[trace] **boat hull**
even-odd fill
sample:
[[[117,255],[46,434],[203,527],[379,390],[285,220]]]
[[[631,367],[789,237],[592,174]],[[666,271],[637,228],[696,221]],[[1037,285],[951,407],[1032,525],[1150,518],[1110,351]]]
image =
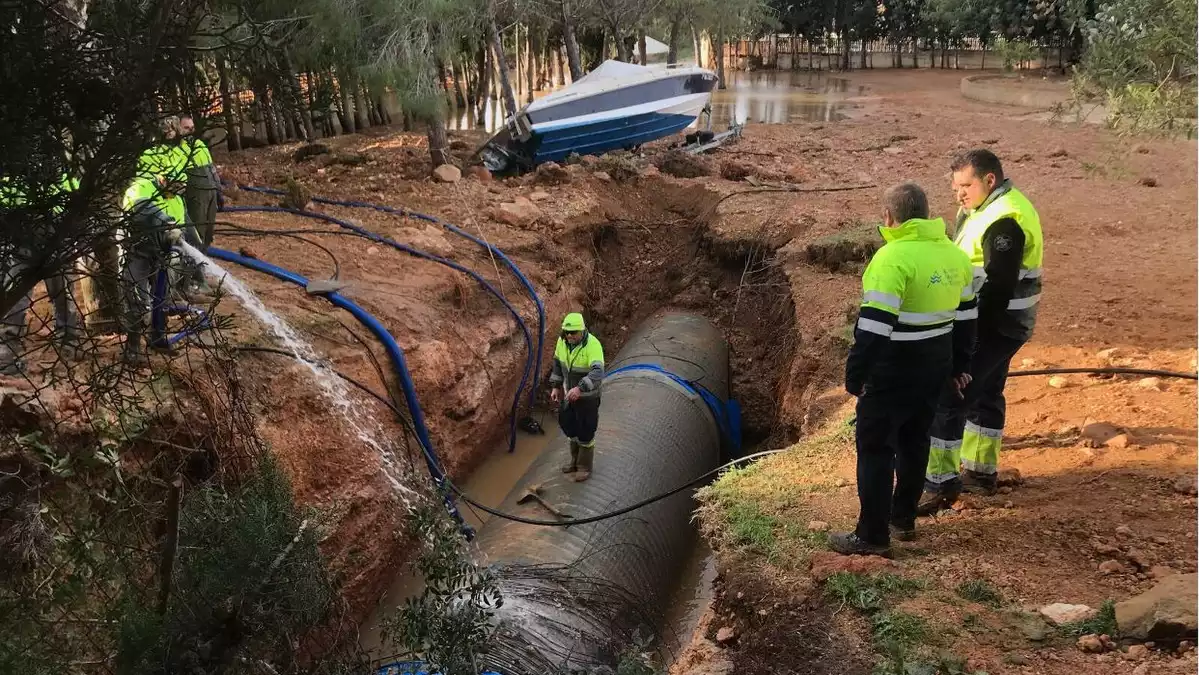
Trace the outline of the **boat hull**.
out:
[[[629,149],[679,132],[691,125],[707,105],[717,80],[714,74],[698,69],[661,75],[651,71],[641,72],[633,71],[627,84],[620,82],[620,75],[593,80],[573,91],[569,87],[530,104],[509,122],[481,151],[485,166],[494,172],[524,171],[546,162],[561,162],[571,155],[597,155],[616,150]]]

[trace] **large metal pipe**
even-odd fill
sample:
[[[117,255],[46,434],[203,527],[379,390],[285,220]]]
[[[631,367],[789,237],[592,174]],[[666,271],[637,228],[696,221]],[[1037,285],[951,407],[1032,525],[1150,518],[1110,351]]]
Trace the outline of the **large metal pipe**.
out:
[[[498,576],[505,602],[498,611],[499,633],[493,647],[480,664],[506,675],[540,675],[602,665],[613,666],[636,632],[657,621],[695,540],[690,524],[694,496],[689,490],[625,515],[591,524],[565,528],[527,525],[498,518],[490,519],[478,537],[480,552]],[[700,395],[659,372],[641,369],[612,374],[603,384],[594,472],[585,483],[572,483],[559,469],[568,457],[567,440],[559,436],[535,462],[504,501],[499,510],[538,519],[553,517],[535,502],[518,503],[531,487],[539,486],[542,499],[574,519],[599,514],[660,494],[716,467],[722,442],[719,426]],[[609,373],[633,364],[652,364],[704,388],[725,402],[729,394],[729,347],[715,326],[702,317],[672,313],[656,316],[640,326],[608,366]]]

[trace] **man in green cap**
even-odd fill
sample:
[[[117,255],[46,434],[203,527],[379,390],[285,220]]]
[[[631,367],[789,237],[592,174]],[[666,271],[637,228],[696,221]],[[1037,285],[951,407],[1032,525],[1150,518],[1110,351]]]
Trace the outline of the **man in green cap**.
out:
[[[563,320],[560,337],[557,341],[550,381],[552,387],[551,400],[559,405],[559,426],[570,441],[571,461],[563,469],[576,483],[589,479],[593,467],[594,439],[597,428],[601,386],[605,365],[603,348],[599,340],[587,331],[582,314],[570,313]]]

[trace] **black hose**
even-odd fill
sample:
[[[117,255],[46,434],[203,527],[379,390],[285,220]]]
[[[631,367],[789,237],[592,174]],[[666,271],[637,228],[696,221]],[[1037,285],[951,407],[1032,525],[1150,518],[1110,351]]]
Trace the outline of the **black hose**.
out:
[[[623,515],[670,497],[703,482],[726,470],[754,460],[784,452],[785,448],[754,453],[726,463],[666,492],[655,495],[628,506],[612,511],[579,519],[545,520],[532,519],[500,511],[477,502],[466,494],[447,476],[444,480],[445,485],[466,503],[491,515],[519,523],[538,526],[565,527],[594,523]],[[1008,376],[1057,374],[1063,373],[1140,374],[1198,380],[1197,375],[1178,372],[1123,368],[1053,368],[1047,369],[1011,372]],[[410,423],[393,401],[337,370],[328,368],[346,381],[377,400],[391,410],[406,428],[411,433]],[[299,359],[296,355],[284,350],[266,347],[244,346],[235,350],[272,353]]]
[[[1112,368],[1052,368],[1009,372],[1008,377],[1061,374],[1124,374],[1150,376],[1167,377],[1194,380],[1199,380],[1199,374],[1160,370],[1110,367]]]
[[[491,515],[524,524],[539,526],[553,526],[564,527],[594,523],[616,517],[639,509],[672,496],[703,482],[726,470],[756,459],[784,452],[784,448],[751,454],[729,462],[703,474],[669,491],[650,497],[628,506],[612,511],[584,518],[557,520],[552,521],[532,519],[500,511],[477,502],[462,491],[448,476],[443,479],[444,484],[466,503]],[[308,361],[325,367],[344,380],[377,400],[392,411],[411,434],[410,421],[404,416],[398,406],[391,400],[350,377],[322,363]],[[251,346],[237,346],[234,350],[277,354],[300,360],[305,360],[285,350],[267,347]]]

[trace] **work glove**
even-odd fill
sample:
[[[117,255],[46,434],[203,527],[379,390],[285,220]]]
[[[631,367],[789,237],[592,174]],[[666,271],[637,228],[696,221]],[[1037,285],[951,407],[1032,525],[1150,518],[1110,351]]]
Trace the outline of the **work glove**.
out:
[[[216,201],[218,210],[223,210],[225,206],[225,201],[223,193],[218,184],[216,191]]]
[[[165,243],[164,248],[172,248],[179,244],[183,237],[183,230],[180,228],[171,228],[164,231],[163,238]]]

